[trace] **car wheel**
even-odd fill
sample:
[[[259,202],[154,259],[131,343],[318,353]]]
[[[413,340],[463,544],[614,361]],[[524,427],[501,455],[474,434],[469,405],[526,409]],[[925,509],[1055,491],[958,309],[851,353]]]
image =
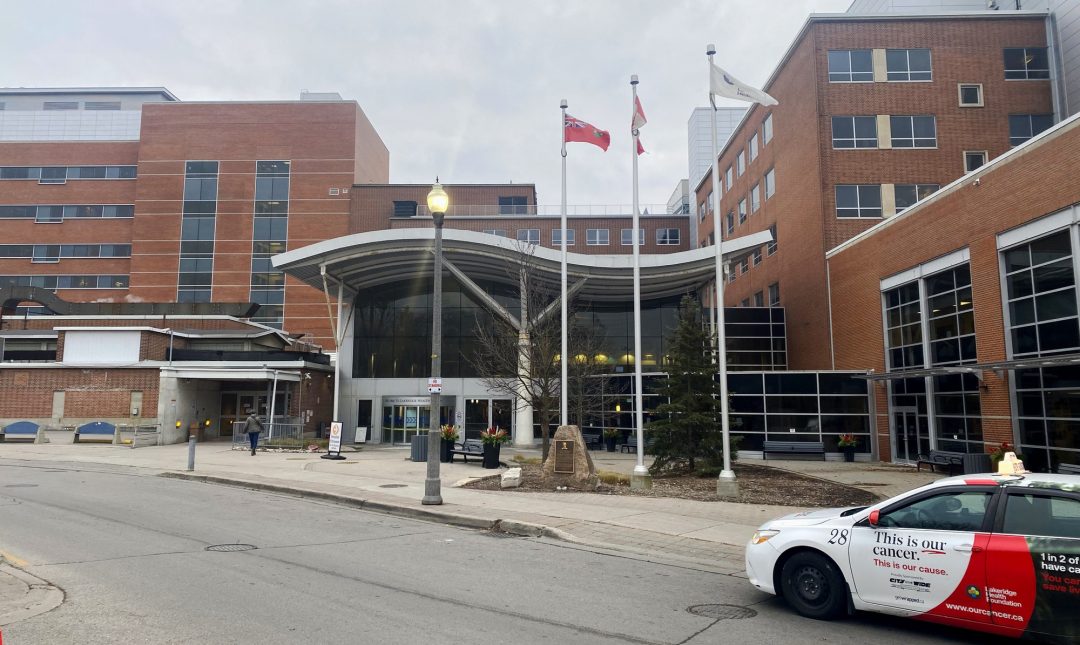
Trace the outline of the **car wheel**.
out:
[[[785,563],[781,572],[781,587],[784,599],[800,614],[813,619],[831,619],[840,616],[847,609],[847,589],[843,576],[832,561],[823,555],[812,552],[800,552],[789,558]]]

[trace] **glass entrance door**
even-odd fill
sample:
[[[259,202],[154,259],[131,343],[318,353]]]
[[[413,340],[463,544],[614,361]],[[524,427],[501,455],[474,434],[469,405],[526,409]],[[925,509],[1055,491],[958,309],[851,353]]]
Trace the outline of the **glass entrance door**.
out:
[[[930,441],[928,428],[924,428],[920,422],[920,418],[915,407],[894,407],[892,420],[894,461],[900,462],[915,463],[920,454],[928,454],[930,447]]]
[[[393,444],[409,444],[412,437],[418,434],[426,434],[430,425],[430,406],[408,405],[392,405],[384,407],[383,429],[387,433],[383,439]]]
[[[498,427],[510,432],[512,428],[513,410],[513,401],[509,399],[466,399],[465,414],[464,438],[479,438],[481,432],[490,427]]]

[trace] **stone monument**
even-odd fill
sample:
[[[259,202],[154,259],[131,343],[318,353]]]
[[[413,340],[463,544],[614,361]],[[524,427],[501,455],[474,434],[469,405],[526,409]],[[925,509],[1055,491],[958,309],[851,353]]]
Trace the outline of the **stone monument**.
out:
[[[575,489],[595,489],[598,484],[595,468],[588,449],[577,426],[560,426],[552,439],[548,457],[542,465],[542,473],[545,483],[554,486],[564,486]]]

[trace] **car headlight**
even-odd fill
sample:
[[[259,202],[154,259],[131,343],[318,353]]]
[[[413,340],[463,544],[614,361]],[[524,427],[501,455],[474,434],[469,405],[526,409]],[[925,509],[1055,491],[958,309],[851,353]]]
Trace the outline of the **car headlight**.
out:
[[[758,530],[752,535],[751,543],[755,545],[764,543],[776,535],[781,531],[775,530]]]

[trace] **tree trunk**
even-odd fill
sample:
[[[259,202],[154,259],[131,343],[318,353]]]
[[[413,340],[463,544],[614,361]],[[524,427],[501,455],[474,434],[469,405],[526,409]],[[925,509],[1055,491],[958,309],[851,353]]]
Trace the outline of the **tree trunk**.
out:
[[[539,409],[538,414],[541,428],[542,446],[542,460],[546,461],[548,457],[550,444],[550,432],[549,428],[550,424],[550,412],[546,407]]]

